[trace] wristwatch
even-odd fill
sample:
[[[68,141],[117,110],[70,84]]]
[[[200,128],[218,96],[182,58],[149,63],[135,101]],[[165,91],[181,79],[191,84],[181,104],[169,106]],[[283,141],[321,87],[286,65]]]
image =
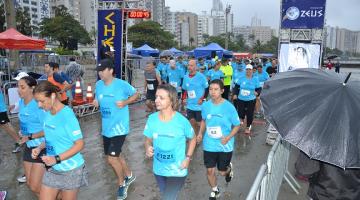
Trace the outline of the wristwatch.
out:
[[[56,165],[57,164],[61,163],[61,160],[59,155],[56,155],[55,157],[56,161]]]
[[[28,140],[32,140],[33,138],[31,133],[28,137]]]
[[[186,159],[190,160],[191,162],[192,158],[190,155],[189,155],[186,155]]]

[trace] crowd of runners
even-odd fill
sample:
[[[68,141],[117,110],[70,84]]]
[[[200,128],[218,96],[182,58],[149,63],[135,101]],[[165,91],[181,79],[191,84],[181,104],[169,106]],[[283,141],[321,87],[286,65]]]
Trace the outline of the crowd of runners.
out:
[[[146,156],[153,158],[153,173],[159,188],[162,199],[169,200],[176,199],[185,181],[195,148],[202,148],[209,186],[209,200],[216,199],[222,194],[217,182],[216,170],[224,177],[226,183],[230,183],[234,175],[231,160],[234,148],[234,141],[242,126],[247,137],[251,139],[253,117],[261,117],[261,107],[259,99],[264,82],[276,72],[278,60],[262,59],[206,59],[161,57],[159,63],[152,61],[147,62],[144,73],[144,86],[146,97],[147,124],[144,128],[145,148]],[[3,93],[0,94],[0,125],[16,142],[14,153],[24,146],[23,153],[24,179],[32,192],[41,200],[76,199],[80,187],[88,185],[86,163],[80,151],[86,147],[78,121],[68,104],[67,91],[72,89],[74,81],[59,72],[57,63],[46,63],[45,67],[46,77],[39,81],[24,73],[19,73],[17,77],[20,100],[17,106],[19,110],[19,133],[12,127],[8,118]],[[122,147],[130,130],[129,104],[138,100],[140,93],[126,81],[114,77],[114,63],[112,59],[103,59],[97,65],[97,71],[100,79],[95,86],[95,98],[93,105],[100,108],[102,122],[101,129],[102,139],[106,161],[113,170],[117,178],[118,188],[116,192],[118,199],[126,199],[129,186],[135,181],[136,177],[122,154]]]

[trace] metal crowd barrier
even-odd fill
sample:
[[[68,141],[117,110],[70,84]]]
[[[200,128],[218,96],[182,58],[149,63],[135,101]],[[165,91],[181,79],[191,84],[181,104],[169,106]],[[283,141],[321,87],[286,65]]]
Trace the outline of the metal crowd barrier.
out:
[[[282,183],[283,179],[286,181],[296,194],[300,194],[299,193],[300,186],[295,179],[288,170],[288,163],[290,155],[290,147],[291,147],[289,143],[281,139],[281,136],[278,136],[271,150],[268,155],[266,163],[262,165],[252,186],[246,200],[276,200]]]
[[[97,108],[91,104],[85,104],[77,106],[72,106],[72,108],[74,112],[77,117],[82,117],[94,114],[99,112],[98,108]]]

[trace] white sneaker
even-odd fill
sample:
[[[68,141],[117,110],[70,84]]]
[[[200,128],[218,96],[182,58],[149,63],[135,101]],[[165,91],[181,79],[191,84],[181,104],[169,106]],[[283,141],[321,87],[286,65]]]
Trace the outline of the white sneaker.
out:
[[[18,176],[17,181],[20,183],[26,183],[27,180],[25,175],[23,175],[19,177]]]

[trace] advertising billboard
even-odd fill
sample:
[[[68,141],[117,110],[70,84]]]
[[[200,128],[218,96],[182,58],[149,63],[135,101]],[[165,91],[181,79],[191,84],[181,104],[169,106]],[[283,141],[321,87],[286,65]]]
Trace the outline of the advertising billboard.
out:
[[[282,5],[281,28],[301,29],[302,28],[306,29],[323,28],[324,24],[325,10],[326,0],[282,0]]]
[[[289,44],[281,44],[280,54],[279,58],[280,64],[279,68],[279,72],[291,71],[292,70],[302,68],[319,68],[320,66],[320,55],[321,49],[319,44],[315,44],[295,43],[291,43]]]

